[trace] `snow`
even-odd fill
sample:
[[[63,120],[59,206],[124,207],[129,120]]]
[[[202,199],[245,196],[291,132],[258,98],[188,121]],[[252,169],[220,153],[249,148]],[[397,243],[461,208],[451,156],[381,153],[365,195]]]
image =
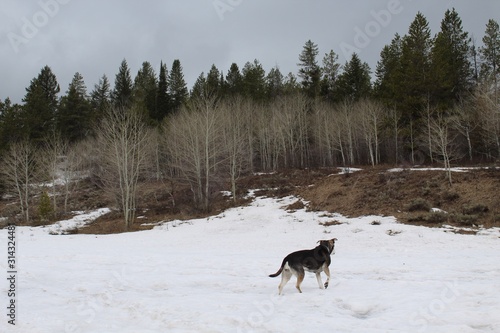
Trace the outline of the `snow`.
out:
[[[410,168],[393,168],[388,170],[388,172],[401,172],[406,170],[413,171],[447,171],[447,169],[445,168],[441,168],[435,167],[431,168],[425,167],[414,167]],[[480,167],[453,167],[449,169],[452,172],[468,172],[472,170],[482,170],[486,168]],[[500,169],[497,167],[493,168],[496,169]]]
[[[5,313],[0,322],[0,332],[319,332],[500,332],[500,229],[483,229],[477,236],[455,234],[446,229],[434,229],[400,224],[392,217],[368,216],[353,219],[323,212],[286,211],[285,207],[298,198],[288,197],[283,199],[257,198],[249,206],[231,209],[219,215],[205,219],[168,222],[148,231],[110,235],[52,235],[49,228],[17,227],[17,326],[8,325]],[[267,276],[277,271],[284,256],[293,251],[314,247],[319,239],[329,239],[338,238],[331,266],[332,277],[328,290],[319,290],[314,274],[307,274],[302,286],[302,295],[294,288],[295,278],[286,285],[282,296],[277,296],[280,277],[272,279]],[[0,284],[0,306],[6,314],[7,298],[7,280],[2,278]],[[7,271],[6,248],[0,252],[0,269]],[[6,244],[8,230],[0,230],[0,244]],[[327,226],[319,225],[336,220],[342,224]]]

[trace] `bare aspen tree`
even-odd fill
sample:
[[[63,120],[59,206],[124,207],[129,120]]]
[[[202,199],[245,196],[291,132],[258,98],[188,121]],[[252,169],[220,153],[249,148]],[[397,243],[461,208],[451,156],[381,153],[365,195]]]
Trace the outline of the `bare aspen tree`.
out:
[[[401,112],[395,108],[391,108],[389,112],[389,118],[391,125],[392,123],[392,127],[394,138],[394,143],[395,163],[398,163],[399,159],[399,150],[400,134],[401,130],[400,128]]]
[[[12,144],[11,146],[4,156],[1,167],[1,173],[5,182],[7,190],[12,193],[18,198],[22,215],[25,222],[29,225],[30,221],[30,201],[35,187],[33,186],[38,177],[39,168],[38,168],[35,148],[27,141],[22,141]]]
[[[380,163],[380,141],[379,137],[380,125],[382,119],[383,109],[382,105],[378,102],[367,100],[365,99],[357,103],[356,107],[359,108],[358,114],[359,113],[361,120],[362,130],[366,145],[368,147],[370,163],[374,166]]]
[[[223,125],[222,132],[222,147],[226,148],[227,162],[227,168],[230,180],[232,196],[235,203],[237,199],[236,194],[236,183],[241,174],[249,168],[251,155],[248,153],[250,146],[245,133],[246,124],[250,121],[251,115],[247,113],[248,110],[243,106],[244,102],[239,96],[223,104],[221,108]]]
[[[355,115],[353,106],[352,102],[344,101],[339,107],[341,121],[338,125],[343,127],[344,130],[342,132],[343,136],[343,140],[346,144],[347,150],[346,154],[348,158],[346,158],[347,164],[351,165],[355,163],[355,134],[356,130],[355,125]]]
[[[467,106],[466,104],[462,102],[455,107],[451,119],[452,124],[454,129],[456,129],[459,133],[463,135],[466,140],[468,149],[468,156],[470,161],[474,160],[473,159],[473,150],[471,136],[473,132],[474,132],[478,125],[476,119],[475,121],[476,116],[472,108]]]
[[[205,210],[209,210],[211,193],[218,172],[222,171],[222,165],[226,162],[225,149],[222,138],[223,130],[223,114],[215,97],[204,97],[199,99],[192,101],[189,107],[182,109],[175,117],[170,120],[168,127],[168,147],[172,165],[180,172],[190,185],[194,196],[195,203]]]
[[[58,210],[57,204],[58,192],[57,185],[59,185],[61,174],[60,169],[62,160],[64,157],[65,152],[68,148],[68,143],[64,141],[58,133],[52,133],[52,135],[45,140],[39,155],[40,163],[43,169],[48,174],[44,175],[50,179],[51,185],[50,184],[53,209],[54,214],[57,214]]]
[[[449,184],[452,185],[451,162],[454,159],[460,158],[459,150],[455,141],[457,134],[452,131],[451,121],[449,117],[439,115],[430,121],[430,140],[432,140],[433,153],[435,154],[436,158],[441,160],[444,165]]]
[[[64,197],[64,213],[68,213],[68,203],[70,195],[72,194],[77,187],[81,179],[83,179],[85,175],[83,171],[83,168],[85,149],[88,146],[86,142],[82,142],[75,145],[69,146],[66,150],[64,159],[61,163],[60,167],[61,177],[63,183]]]
[[[500,158],[500,105],[496,102],[495,91],[491,91],[488,87],[481,87],[476,93],[474,97],[474,101],[480,115],[480,119],[482,119],[482,134],[483,140],[487,148],[495,150],[496,158]]]
[[[134,108],[130,109],[122,109],[116,108],[111,110],[100,124],[97,133],[98,147],[104,172],[103,177],[103,181],[109,190],[111,190],[118,200],[119,206],[124,216],[125,229],[128,230],[135,220],[136,214],[136,197],[139,178],[147,163],[148,158],[150,154],[151,142],[151,132],[147,127],[140,115],[140,111]]]

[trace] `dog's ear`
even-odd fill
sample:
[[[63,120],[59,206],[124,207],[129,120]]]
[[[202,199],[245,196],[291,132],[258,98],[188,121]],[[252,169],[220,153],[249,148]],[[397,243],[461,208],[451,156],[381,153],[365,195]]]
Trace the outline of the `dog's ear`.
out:
[[[334,242],[338,240],[337,238],[333,238],[333,239],[330,240]]]

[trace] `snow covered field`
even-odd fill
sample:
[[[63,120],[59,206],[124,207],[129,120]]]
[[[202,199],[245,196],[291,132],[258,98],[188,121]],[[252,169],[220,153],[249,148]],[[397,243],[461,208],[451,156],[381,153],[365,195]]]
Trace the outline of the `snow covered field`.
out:
[[[293,202],[295,198],[275,199],[258,197],[250,206],[233,209],[213,218],[184,222],[176,221],[142,232],[114,235],[53,235],[55,228],[33,228],[21,227],[17,229],[18,276],[17,287],[17,326],[7,325],[7,281],[3,277],[0,284],[2,316],[0,332],[326,332],[500,332],[500,229],[485,230],[476,236],[454,234],[444,229],[432,229],[397,224],[393,218],[373,216],[353,219],[317,212],[287,212],[283,207]],[[272,279],[267,275],[277,271],[284,256],[293,251],[315,247],[317,240],[338,237],[331,267],[332,277],[329,289],[319,290],[314,274],[308,273],[302,285],[303,294],[296,292],[294,278],[284,287],[284,295],[277,296],[280,277]],[[0,267],[7,272],[7,230],[0,230]],[[327,226],[319,225],[334,220],[342,224]],[[66,222],[55,227],[58,233],[63,226],[72,223]]]

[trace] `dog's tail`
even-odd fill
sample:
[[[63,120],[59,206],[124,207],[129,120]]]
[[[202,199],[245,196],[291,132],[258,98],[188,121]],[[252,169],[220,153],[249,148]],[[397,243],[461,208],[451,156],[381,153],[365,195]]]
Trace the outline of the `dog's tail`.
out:
[[[285,264],[287,260],[285,259],[284,259],[279,270],[275,273],[268,276],[271,277],[275,277],[279,276],[282,272],[284,268]]]

